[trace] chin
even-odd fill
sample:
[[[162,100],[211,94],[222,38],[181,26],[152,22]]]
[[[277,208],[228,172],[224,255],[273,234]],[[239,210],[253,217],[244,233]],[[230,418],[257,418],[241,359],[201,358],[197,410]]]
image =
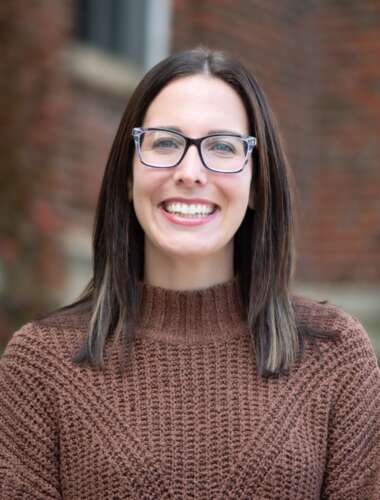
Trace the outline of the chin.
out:
[[[200,259],[211,256],[214,252],[210,249],[208,252],[203,249],[195,248],[184,248],[182,249],[177,249],[163,250],[165,254],[166,254],[171,258],[197,259]]]
[[[212,242],[206,242],[209,244],[202,245],[200,244],[199,240],[187,245],[183,242],[177,246],[173,246],[161,245],[161,252],[173,259],[178,259],[178,258],[194,260],[195,259],[201,260],[207,258],[214,257],[221,254],[225,249],[227,254],[227,249],[226,245],[210,244]]]

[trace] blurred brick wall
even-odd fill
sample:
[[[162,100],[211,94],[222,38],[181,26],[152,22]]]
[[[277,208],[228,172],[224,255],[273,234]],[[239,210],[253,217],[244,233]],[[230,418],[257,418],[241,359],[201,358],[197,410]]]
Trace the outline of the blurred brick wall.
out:
[[[26,2],[22,0],[8,0],[0,3],[1,70],[0,85],[0,179],[0,196],[2,209],[0,213],[0,350],[14,330],[32,318],[62,304],[62,292],[68,280],[68,254],[76,253],[77,249],[72,249],[71,234],[76,231],[90,240],[96,200],[110,145],[127,98],[116,97],[85,83],[74,75],[68,64],[67,53],[73,34],[73,4],[71,0]]]
[[[360,281],[376,283],[380,282],[380,66],[377,62],[380,58],[380,2],[373,0],[331,0],[322,2],[285,0],[281,2],[274,0],[207,0],[197,1],[175,0],[173,49],[178,50],[201,44],[228,50],[245,61],[261,83],[279,120],[295,175],[299,195],[298,268],[296,276],[299,280],[326,281]]]
[[[0,5],[1,70],[0,87],[0,197],[1,201],[0,224],[1,229],[0,250],[1,281],[0,338],[28,318],[38,313],[51,299],[51,289],[60,286],[64,279],[62,268],[62,252],[55,238],[63,224],[53,205],[55,194],[54,172],[55,164],[55,151],[67,98],[65,76],[59,63],[59,51],[67,36],[67,24],[66,7],[65,2],[5,0]]]
[[[311,278],[379,282],[380,278],[380,42],[380,2],[374,0],[356,1],[350,0],[342,1],[321,2],[322,7],[317,11],[318,27],[317,33],[321,55],[321,85],[317,88],[313,110],[317,143],[308,165],[298,165],[309,175],[302,194],[305,210],[303,232],[305,237],[300,249],[303,255],[301,270],[303,276]]]

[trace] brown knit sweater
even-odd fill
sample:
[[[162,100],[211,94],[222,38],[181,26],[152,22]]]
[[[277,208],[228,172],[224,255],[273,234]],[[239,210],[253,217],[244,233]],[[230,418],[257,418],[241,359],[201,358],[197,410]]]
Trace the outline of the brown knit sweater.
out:
[[[368,335],[356,319],[332,305],[323,305],[305,298],[293,297],[298,320],[312,328],[342,333],[340,341],[317,340],[322,355],[307,341],[305,355],[286,375],[265,380],[257,375],[254,351],[245,322],[237,283],[235,279],[200,291],[175,292],[143,284],[143,311],[141,324],[122,359],[122,337],[116,335],[106,344],[105,371],[73,364],[71,357],[84,340],[89,313],[57,314],[47,319],[28,323],[14,334],[0,362],[0,499],[20,499],[248,499],[307,500],[311,499],[380,500],[379,458],[380,442],[380,373]],[[121,363],[126,363],[124,374],[120,369]]]

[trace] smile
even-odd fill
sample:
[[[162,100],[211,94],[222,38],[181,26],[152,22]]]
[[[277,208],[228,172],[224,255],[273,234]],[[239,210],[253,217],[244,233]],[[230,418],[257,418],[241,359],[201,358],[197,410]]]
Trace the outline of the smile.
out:
[[[187,226],[196,226],[209,223],[215,219],[219,214],[220,210],[215,206],[211,207],[197,204],[192,205],[188,205],[180,203],[171,203],[167,204],[161,204],[159,207],[160,211],[168,221],[175,224]]]
[[[216,205],[196,204],[188,204],[176,202],[169,202],[167,203],[163,203],[163,207],[166,212],[170,213],[184,217],[205,217],[216,211]]]

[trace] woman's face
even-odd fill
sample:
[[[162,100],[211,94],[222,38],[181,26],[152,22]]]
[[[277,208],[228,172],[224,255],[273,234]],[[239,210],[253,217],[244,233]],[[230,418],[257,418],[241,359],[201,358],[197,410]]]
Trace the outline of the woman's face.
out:
[[[132,193],[135,212],[138,220],[145,234],[145,256],[158,264],[164,259],[191,259],[194,263],[198,260],[217,259],[222,265],[231,266],[233,253],[233,238],[243,219],[248,205],[252,172],[252,162],[251,157],[241,172],[229,174],[209,171],[203,165],[195,147],[191,145],[179,166],[161,169],[148,167],[141,163],[136,152],[133,161],[133,184]],[[247,113],[239,96],[232,88],[220,79],[204,75],[197,75],[180,78],[170,83],[157,95],[148,108],[142,127],[178,128],[184,135],[193,138],[199,138],[217,130],[229,131],[244,135],[249,133]],[[207,201],[212,207],[217,206],[215,214],[207,219],[206,223],[194,225],[187,225],[167,216],[162,206],[163,201],[179,197],[189,202],[197,198]]]

